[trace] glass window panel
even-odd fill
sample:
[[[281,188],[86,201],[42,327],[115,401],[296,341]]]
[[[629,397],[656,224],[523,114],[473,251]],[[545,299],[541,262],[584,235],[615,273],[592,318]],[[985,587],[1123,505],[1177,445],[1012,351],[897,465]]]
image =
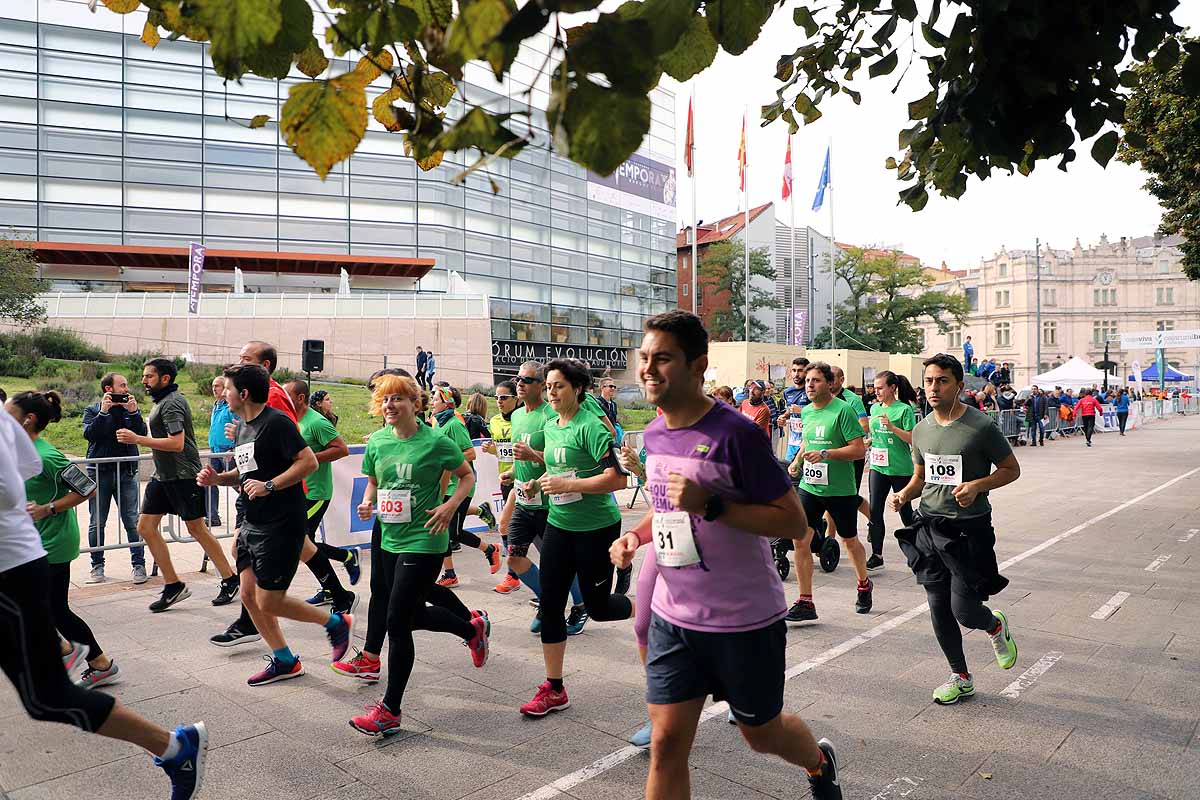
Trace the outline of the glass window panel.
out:
[[[36,98],[38,94],[38,80],[35,74],[17,72],[4,70],[0,72],[0,95],[27,98]]]
[[[262,168],[252,168],[216,165],[204,165],[204,184],[210,188],[222,188],[255,191],[276,192],[277,174],[275,170]]]
[[[145,234],[125,231],[123,244],[156,247],[187,247],[196,237],[192,235],[168,234]],[[121,244],[121,234],[114,234],[117,238],[116,243]],[[217,246],[210,242],[206,242],[213,246]]]
[[[537,322],[537,321],[544,322],[549,320],[549,310],[547,306],[513,301],[510,306],[510,315],[512,319]]]
[[[415,163],[410,158],[400,158],[384,157],[366,154],[359,150],[349,160],[351,174],[379,179],[396,178],[414,178],[416,173]]]
[[[196,115],[161,112],[142,109],[125,109],[125,129],[128,133],[202,138],[202,118]],[[54,124],[71,124],[59,122]]]
[[[244,166],[251,166],[275,168],[277,164],[277,156],[278,148],[274,146],[259,146],[244,144],[229,144],[214,142],[205,142],[204,147],[204,158],[206,162]]]
[[[618,299],[615,295],[594,291],[589,291],[588,298],[589,308],[615,311],[618,310]]]
[[[397,202],[384,200],[351,198],[349,202],[350,206],[350,218],[358,219],[398,223],[416,223],[416,207],[414,203],[408,202]]]
[[[199,188],[145,184],[127,184],[123,187],[126,206],[157,208],[168,208],[190,210],[201,210],[201,192]],[[214,204],[210,201],[208,207],[212,209],[228,209],[232,207],[228,204]]]
[[[384,224],[354,221],[351,225],[351,238],[353,242],[407,245],[412,245],[416,243],[416,225],[405,223]]]
[[[512,331],[512,338],[518,341],[548,341],[549,337],[549,326],[544,324],[521,322],[514,321],[509,324]]]
[[[203,86],[201,69],[194,67],[188,67],[127,61],[125,65],[125,79],[128,86],[164,86],[199,92]]]
[[[0,117],[0,146],[12,148],[37,149],[37,137],[38,129],[32,125],[9,124]]]
[[[481,274],[507,278],[510,271],[510,266],[507,259],[483,256],[472,252],[467,254],[467,270],[472,276]]]
[[[118,231],[106,232],[95,229],[85,229],[41,227],[38,232],[38,238],[43,241],[92,243],[99,244],[122,244],[122,234]]]
[[[588,329],[587,343],[596,346],[614,347],[618,346],[619,336],[617,331],[596,329]]]
[[[122,54],[122,42],[119,36],[103,31],[43,24],[40,28],[40,46],[47,49],[71,52],[84,52],[120,58]]]
[[[621,209],[601,203],[589,201],[587,214],[589,218],[619,225],[621,221],[622,215]]]
[[[421,201],[418,205],[419,222],[423,225],[428,224],[452,226],[462,228],[466,214],[462,208],[435,202],[427,202]]]
[[[0,197],[11,200],[38,201],[37,180],[34,176],[0,175]]]
[[[200,164],[194,164],[126,159],[124,166],[125,181],[131,182],[166,183],[183,186],[199,186],[202,181]]]
[[[439,226],[432,226],[421,224],[418,228],[418,243],[422,248],[426,246],[461,250],[463,245],[463,234],[461,230]]]
[[[418,180],[418,199],[420,203],[443,204],[460,207],[464,205],[464,189],[445,185],[429,179],[427,175],[422,175]]]
[[[345,217],[347,213],[348,198],[310,195],[285,194],[281,193],[278,195],[280,215],[308,217],[318,216],[337,217]]]
[[[262,128],[250,129],[244,125],[249,119],[257,114],[269,114],[272,118],[276,118],[274,105],[265,106],[258,102],[235,109],[241,113],[236,113],[231,100],[230,116],[245,118],[242,124],[229,120],[212,116],[204,116],[204,138],[220,141],[241,142],[264,144],[274,144],[278,142],[278,132],[275,126],[270,124]],[[206,101],[206,110],[211,105]]]
[[[41,202],[38,223],[43,226],[64,228],[69,227],[103,230],[120,230],[122,226],[122,214],[120,207],[97,207]]]
[[[201,44],[181,39],[173,41],[163,37],[156,47],[150,48],[142,42],[138,36],[125,36],[124,41],[125,54],[127,59],[136,59],[198,66],[202,63],[203,49]]]
[[[147,136],[127,133],[125,137],[125,154],[127,158],[150,159],[171,162],[201,162],[203,154],[201,143],[195,140],[151,135]]]
[[[15,98],[0,96],[0,119],[7,123],[20,123],[32,125],[38,123],[38,108],[36,100],[25,98]]]
[[[281,170],[279,172],[279,191],[284,192],[292,192],[341,196],[345,194],[346,179],[343,174],[330,173],[324,181],[310,169],[303,172]]]
[[[509,220],[504,216],[481,212],[469,211],[466,214],[466,226],[468,230],[480,232],[498,236],[509,236]]]
[[[405,158],[402,138],[396,134],[373,131],[367,131],[356,153],[364,154],[386,154]]]
[[[83,83],[73,79],[50,77],[41,77],[40,82],[41,99],[45,100],[96,105],[120,107],[122,103],[122,86],[118,83],[95,82]]]
[[[191,236],[198,236],[202,234],[201,214],[151,209],[139,209],[127,208],[124,213],[125,228],[130,231],[154,233],[170,233]]]
[[[583,289],[587,287],[587,273],[570,270],[552,269],[552,283],[557,286],[571,287]]]
[[[205,69],[205,88],[210,96],[222,97],[227,94],[231,102],[236,99],[255,98],[265,98],[273,101],[277,99],[278,94],[275,80],[258,77],[251,75],[244,75],[240,81],[234,82],[227,82],[219,75],[210,69]]]
[[[615,258],[620,255],[620,244],[600,239],[588,238],[588,252],[595,255],[604,256]]]
[[[510,173],[512,178],[516,180],[520,180],[538,187],[544,187],[550,183],[550,172],[548,169],[535,166],[517,161],[510,162]]]
[[[125,88],[125,103],[127,107],[145,109],[157,111],[196,114],[202,113],[201,95],[195,91],[183,89],[152,87],[141,87],[128,84]],[[118,95],[118,105],[120,100]]]
[[[596,310],[589,310],[587,313],[587,324],[592,327],[600,327],[615,328],[619,327],[619,315],[612,312]]]
[[[444,270],[455,270],[461,274],[465,269],[465,258],[463,252],[432,247],[418,246],[419,256],[423,258],[434,258],[440,275],[445,276]]]
[[[526,262],[516,261],[510,262],[510,274],[512,278],[523,280],[532,281],[537,280],[537,276],[542,270],[535,265]]]
[[[467,232],[466,236],[465,249],[473,253],[489,254],[505,258],[510,257],[510,242],[505,239]]]
[[[33,201],[24,202],[13,200],[0,200],[0,220],[3,220],[5,225],[18,230],[25,227],[32,227],[37,225],[37,204]],[[0,186],[3,186],[3,179],[0,179]]]
[[[483,275],[467,275],[468,285],[473,292],[489,295],[489,297],[500,296],[507,296],[508,292],[508,282],[506,279]]]
[[[587,294],[586,290],[563,287],[556,285],[552,287],[552,294],[553,302],[557,305],[578,305],[583,306],[587,304]]]
[[[119,158],[49,153],[42,153],[40,160],[40,172],[47,176],[122,181],[122,166]]]
[[[538,264],[544,265],[549,263],[549,249],[513,241],[510,246],[511,256],[514,259],[519,259],[532,262]]]
[[[381,255],[405,258],[413,258],[417,257],[417,251],[415,246],[395,246],[373,245],[352,244],[350,252],[354,254]]]
[[[511,326],[507,320],[499,320],[493,319],[491,323],[492,337],[495,339],[507,340],[512,338]],[[493,301],[493,306],[496,304]]]
[[[412,180],[385,178],[371,178],[353,174],[350,178],[350,192],[352,196],[408,201],[415,200],[416,194],[416,182]]]
[[[83,181],[58,178],[42,177],[41,182],[41,200],[48,202],[83,203],[101,205],[121,205],[121,184],[117,182]]]
[[[30,22],[0,18],[0,41],[23,47],[36,47],[38,41],[36,24]],[[26,9],[30,12],[36,14],[36,9]]]
[[[40,53],[40,74],[73,78],[85,86],[97,81],[110,82],[119,85],[122,79],[122,65],[119,58],[110,58],[95,54],[93,50],[73,47],[66,51],[58,52],[43,49]]]
[[[515,239],[547,245],[551,244],[551,230],[546,226],[513,220],[510,224],[510,236]]]
[[[206,213],[204,216],[205,230],[231,236],[275,239],[278,235],[276,216],[255,216],[226,213]]]
[[[552,263],[556,266],[579,270],[587,270],[587,257],[583,253],[566,250],[552,250]]]
[[[560,192],[564,192],[580,196],[586,196],[586,181],[579,178],[555,172],[551,176],[550,184],[553,190]]]
[[[204,207],[211,211],[236,212],[258,214],[277,214],[277,197],[274,193],[250,191],[238,191],[230,189],[212,188],[205,188],[204,193]]]

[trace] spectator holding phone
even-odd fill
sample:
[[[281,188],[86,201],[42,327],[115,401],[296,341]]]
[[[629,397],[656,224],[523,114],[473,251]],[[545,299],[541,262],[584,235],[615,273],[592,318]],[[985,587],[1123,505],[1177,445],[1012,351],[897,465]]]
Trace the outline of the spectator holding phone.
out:
[[[108,373],[100,379],[102,398],[84,409],[82,421],[84,436],[88,443],[86,455],[88,459],[139,456],[137,446],[118,443],[115,431],[124,428],[142,436],[148,432],[136,399],[130,392],[127,377],[116,373]],[[128,543],[141,542],[137,529],[139,510],[138,461],[128,461],[94,464],[87,467],[88,476],[97,483],[97,489],[90,499],[88,538],[90,547],[102,547],[105,542],[105,529],[112,501],[116,501],[121,524],[125,529]],[[133,583],[140,584],[147,581],[144,547],[137,546],[130,549]],[[91,552],[91,571],[86,584],[105,582],[105,551]]]

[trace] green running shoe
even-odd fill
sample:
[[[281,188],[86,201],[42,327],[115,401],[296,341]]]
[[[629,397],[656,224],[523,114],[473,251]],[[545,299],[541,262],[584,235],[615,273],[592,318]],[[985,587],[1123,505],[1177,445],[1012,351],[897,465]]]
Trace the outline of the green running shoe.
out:
[[[952,673],[949,681],[935,689],[933,693],[933,700],[940,705],[948,705],[956,703],[962,698],[973,695],[975,690],[971,677],[963,678],[956,674]]]
[[[497,521],[494,514],[488,504],[484,503],[479,506],[477,510],[477,514],[482,521],[487,525],[490,530],[495,531],[497,528]]]
[[[999,611],[993,611],[993,614],[998,621],[1000,626],[997,632],[989,636],[995,653],[998,665],[1005,670],[1011,669],[1015,665],[1018,655],[1018,649],[1011,635],[1006,615]]]

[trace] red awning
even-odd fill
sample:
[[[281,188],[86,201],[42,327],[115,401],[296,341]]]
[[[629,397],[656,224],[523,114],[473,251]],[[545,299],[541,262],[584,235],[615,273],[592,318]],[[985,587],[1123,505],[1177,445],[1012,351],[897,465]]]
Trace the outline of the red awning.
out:
[[[373,276],[418,279],[427,274],[435,264],[435,259],[342,254],[279,252],[250,250],[211,249],[206,250],[204,265],[206,270],[232,271],[236,266],[249,273],[274,272],[296,274],[339,275],[342,268],[351,276]],[[188,270],[189,265],[189,249],[179,248],[61,242],[17,242],[14,246],[32,249],[38,263],[60,265]]]

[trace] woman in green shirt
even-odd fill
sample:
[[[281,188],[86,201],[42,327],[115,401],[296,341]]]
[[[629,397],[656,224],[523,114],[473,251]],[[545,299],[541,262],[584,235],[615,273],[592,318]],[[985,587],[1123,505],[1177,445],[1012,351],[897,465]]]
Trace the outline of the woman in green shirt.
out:
[[[363,470],[368,482],[357,514],[364,521],[376,515],[381,524],[380,562],[371,566],[383,576],[377,594],[373,580],[370,616],[385,608],[389,650],[388,684],[384,698],[364,715],[351,719],[350,726],[370,736],[381,735],[400,727],[402,700],[415,660],[413,630],[426,630],[456,634],[467,644],[476,668],[487,662],[489,624],[483,611],[469,611],[450,591],[434,584],[442,557],[449,544],[448,529],[459,507],[473,493],[475,478],[460,449],[452,440],[419,423],[415,415],[420,390],[412,378],[388,375],[377,379],[372,397],[372,412],[384,415],[386,426],[369,437],[363,459]],[[360,652],[349,660],[332,664],[335,672],[364,680],[379,680],[379,653]],[[441,485],[444,472],[450,472],[457,481],[452,494],[443,500]]]
[[[868,459],[870,467],[869,480],[870,512],[868,532],[872,553],[867,562],[867,570],[872,571],[883,568],[883,549],[886,534],[883,515],[889,492],[899,492],[908,484],[914,471],[911,453],[912,431],[916,424],[915,410],[916,394],[908,379],[891,371],[885,370],[876,375],[874,383],[878,401],[872,406],[870,416],[871,448]],[[900,510],[901,519],[906,526],[911,525],[914,519],[911,503],[905,503]]]
[[[540,561],[542,640],[546,681],[540,685],[533,699],[521,707],[522,714],[539,717],[570,705],[562,681],[567,632],[564,612],[572,583],[577,575],[588,616],[599,621],[628,620],[633,610],[627,597],[612,593],[613,565],[608,555],[609,547],[620,536],[621,514],[612,493],[626,486],[627,478],[618,470],[612,452],[614,436],[598,417],[581,407],[592,381],[588,370],[576,361],[558,358],[546,365],[546,388],[553,415],[549,415],[544,425],[545,451],[541,454],[547,473],[521,487],[526,496],[548,494],[550,502]]]
[[[62,418],[61,398],[57,392],[25,392],[17,394],[5,403],[6,410],[19,422],[30,437],[42,461],[42,471],[25,482],[28,510],[41,537],[50,570],[50,582],[47,588],[54,625],[64,639],[61,643],[64,665],[69,673],[86,656],[87,665],[75,683],[82,688],[93,688],[115,682],[119,671],[114,661],[104,653],[90,628],[69,606],[70,566],[80,553],[80,535],[75,508],[94,494],[94,485],[87,487],[87,476],[50,443],[40,436],[46,426]],[[86,496],[76,489],[91,488]]]

